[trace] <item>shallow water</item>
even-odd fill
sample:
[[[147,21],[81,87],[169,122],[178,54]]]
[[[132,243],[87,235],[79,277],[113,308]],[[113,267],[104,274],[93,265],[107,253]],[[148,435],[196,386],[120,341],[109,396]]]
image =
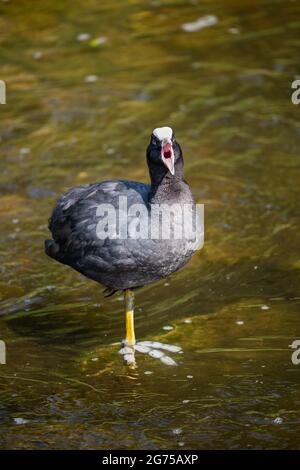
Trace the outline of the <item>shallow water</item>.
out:
[[[299,255],[300,141],[299,108],[291,103],[291,82],[299,75],[300,2],[283,0],[273,1],[167,1],[116,0],[75,2],[36,2],[0,2],[0,78],[7,83],[7,104],[0,107],[0,238],[0,338],[7,343],[7,365],[0,365],[0,447],[8,449],[86,448],[115,449],[299,448],[300,414],[300,366],[292,365],[290,344],[300,336],[300,260]],[[56,197],[70,186],[116,177],[147,180],[144,152],[152,128],[162,124],[172,125],[184,150],[186,175],[198,202],[205,203],[206,243],[185,269],[169,278],[137,292],[136,331],[139,340],[156,341],[181,346],[184,354],[170,354],[179,366],[168,366],[145,354],[137,353],[138,369],[129,370],[118,353],[124,333],[123,305],[119,296],[103,299],[101,287],[43,255],[43,240],[48,237],[47,220]],[[216,15],[217,23],[195,32],[183,31],[182,25],[207,15]],[[77,35],[89,32],[90,39],[80,42]]]

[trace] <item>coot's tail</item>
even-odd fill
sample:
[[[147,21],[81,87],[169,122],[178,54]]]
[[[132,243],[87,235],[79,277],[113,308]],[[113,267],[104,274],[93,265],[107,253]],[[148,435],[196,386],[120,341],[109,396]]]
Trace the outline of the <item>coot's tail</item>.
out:
[[[58,261],[61,261],[60,247],[59,246],[54,240],[45,240],[45,253],[50,257]]]

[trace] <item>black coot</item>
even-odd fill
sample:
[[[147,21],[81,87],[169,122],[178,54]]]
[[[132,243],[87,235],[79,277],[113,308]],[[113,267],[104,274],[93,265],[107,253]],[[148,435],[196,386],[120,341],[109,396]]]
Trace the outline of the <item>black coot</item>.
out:
[[[125,291],[126,316],[126,345],[135,345],[133,317],[133,289],[163,278],[185,265],[203,241],[202,227],[196,214],[195,203],[188,184],[183,180],[183,158],[181,149],[170,127],[163,127],[154,129],[147,151],[147,160],[151,181],[151,185],[125,180],[114,180],[76,187],[60,197],[50,219],[49,227],[54,240],[46,240],[45,247],[46,254],[57,261],[70,266],[81,273],[105,286],[107,294],[120,290]]]

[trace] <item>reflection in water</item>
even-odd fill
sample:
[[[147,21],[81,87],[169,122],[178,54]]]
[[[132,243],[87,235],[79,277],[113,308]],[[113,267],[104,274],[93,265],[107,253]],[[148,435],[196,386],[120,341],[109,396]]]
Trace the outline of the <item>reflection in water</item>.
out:
[[[0,337],[7,345],[7,365],[0,365],[0,402],[0,448],[146,448],[299,448],[299,366],[292,364],[290,344],[300,336],[299,249],[299,108],[291,102],[291,84],[299,74],[299,2],[229,1],[217,6],[214,2],[176,1],[131,2],[91,0],[88,7],[76,1],[71,10],[65,1],[57,3],[46,1],[27,8],[24,2],[6,2],[0,4],[0,77],[7,85],[7,104],[1,106],[0,153],[0,257]],[[171,368],[146,353],[137,352],[137,368],[129,371],[117,355],[123,331],[122,297],[115,296],[104,302],[100,288],[66,267],[50,262],[43,254],[43,240],[48,237],[47,218],[57,196],[71,186],[114,178],[146,181],[145,156],[140,153],[152,129],[158,124],[173,126],[184,149],[186,176],[199,203],[205,203],[206,240],[203,252],[198,252],[185,269],[161,282],[137,291],[136,333],[145,349],[151,341],[180,346],[185,353],[167,354],[179,364]],[[187,31],[182,27],[211,15],[218,21],[196,31]]]

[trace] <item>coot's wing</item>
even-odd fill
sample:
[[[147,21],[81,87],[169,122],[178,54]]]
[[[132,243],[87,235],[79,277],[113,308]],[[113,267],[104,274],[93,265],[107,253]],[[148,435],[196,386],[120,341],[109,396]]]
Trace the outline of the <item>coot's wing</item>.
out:
[[[149,186],[145,184],[126,181],[106,181],[102,183],[75,187],[59,199],[49,222],[49,227],[54,239],[46,242],[46,253],[58,261],[71,266],[91,278],[100,281],[102,272],[110,272],[134,269],[135,262],[122,239],[102,239],[97,236],[97,224],[99,220],[97,210],[100,204],[110,204],[115,207],[119,207],[119,196],[126,197],[128,207],[133,204],[146,204],[149,196]]]

